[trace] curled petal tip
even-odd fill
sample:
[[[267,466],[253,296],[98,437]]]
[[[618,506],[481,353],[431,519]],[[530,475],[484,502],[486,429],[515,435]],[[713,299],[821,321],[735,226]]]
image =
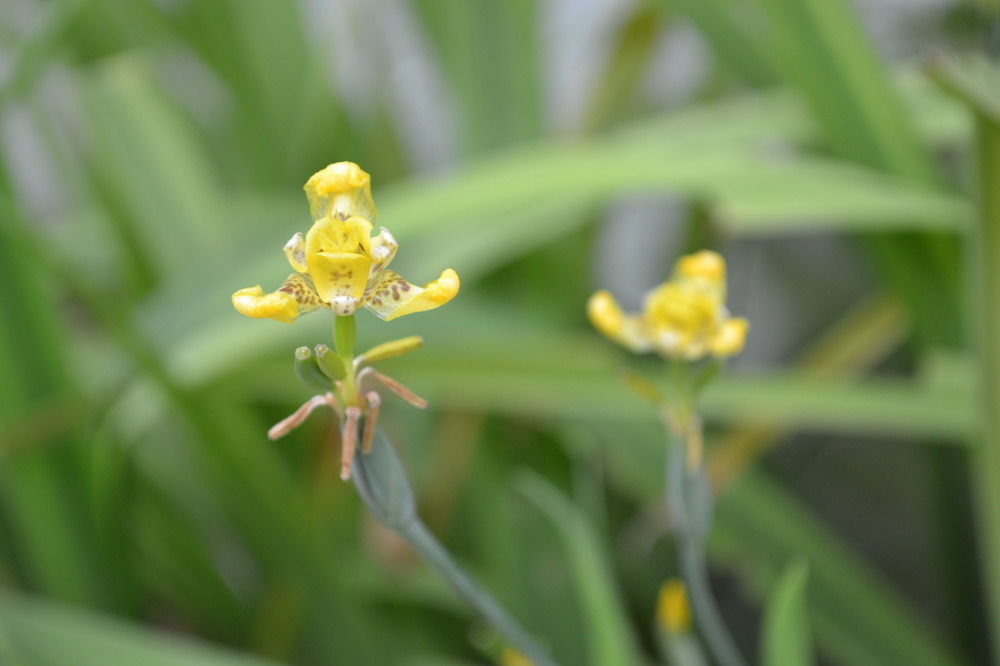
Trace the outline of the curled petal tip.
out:
[[[456,272],[450,268],[443,271],[439,278],[421,287],[409,283],[395,272],[387,270],[381,272],[378,280],[369,288],[369,292],[366,296],[366,306],[381,318],[387,321],[406,315],[437,308],[451,301],[460,290],[460,280]]]
[[[265,294],[261,286],[257,286],[241,289],[232,295],[232,304],[239,313],[252,318],[270,318],[287,323],[291,323],[296,319],[298,312],[298,305],[292,296],[283,292],[276,292]]]
[[[442,305],[453,299],[458,293],[460,289],[460,280],[458,275],[453,269],[449,268],[443,271],[437,280],[425,286],[429,298],[438,305]]]
[[[592,295],[587,304],[587,311],[588,317],[593,326],[604,335],[609,338],[616,340],[620,337],[624,319],[623,313],[611,293],[606,290],[600,290]]]
[[[723,322],[710,344],[713,355],[720,357],[727,357],[740,353],[744,346],[749,324],[745,318],[732,318]]]
[[[333,215],[338,214],[348,217],[355,214],[371,221],[375,216],[375,207],[370,190],[370,175],[354,163],[345,161],[331,164],[311,176],[303,188],[307,196],[314,219],[318,220]]]

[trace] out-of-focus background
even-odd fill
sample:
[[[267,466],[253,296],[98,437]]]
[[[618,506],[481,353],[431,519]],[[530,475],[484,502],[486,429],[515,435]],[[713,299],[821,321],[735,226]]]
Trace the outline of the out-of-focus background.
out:
[[[964,297],[978,279],[966,240],[977,223],[973,116],[926,73],[943,51],[988,52],[997,42],[996,14],[987,2],[935,0],[504,0],[310,0],[0,0],[0,663],[24,665],[332,664],[417,666],[498,663],[502,645],[434,573],[366,515],[351,485],[339,482],[329,417],[318,415],[281,443],[268,442],[265,430],[311,395],[292,373],[292,349],[329,340],[330,317],[316,313],[292,325],[241,318],[228,304],[231,291],[259,283],[272,290],[288,272],[280,246],[310,222],[301,184],[330,161],[353,160],[372,173],[379,218],[400,240],[399,271],[420,283],[452,265],[464,280],[461,295],[444,309],[387,323],[360,314],[359,345],[420,333],[427,346],[384,367],[432,402],[425,413],[387,396],[382,419],[413,475],[425,521],[466,566],[567,665],[611,666],[607,654],[658,664],[653,613],[657,589],[677,572],[661,500],[664,441],[653,409],[629,393],[618,372],[627,366],[656,378],[660,363],[627,355],[589,328],[583,308],[591,291],[607,287],[632,309],[685,250],[715,247],[729,260],[730,309],[752,321],[747,347],[705,395],[711,470],[719,497],[710,545],[713,589],[745,655],[757,653],[762,605],[789,563],[807,562],[809,619],[822,664],[849,666],[984,664],[997,623],[989,553],[1000,537],[988,488],[1000,475],[984,456],[977,377],[989,384],[996,363],[971,353],[972,331],[1000,302]]]

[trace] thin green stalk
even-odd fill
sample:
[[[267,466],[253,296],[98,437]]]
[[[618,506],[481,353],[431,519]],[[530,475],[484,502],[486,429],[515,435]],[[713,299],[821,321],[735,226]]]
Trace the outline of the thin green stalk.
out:
[[[420,519],[416,518],[400,528],[400,533],[420,556],[433,566],[443,575],[462,597],[469,604],[516,648],[532,661],[535,666],[556,666],[556,664],[534,640],[492,597],[458,566],[447,551],[426,527]]]
[[[352,478],[359,495],[373,516],[384,525],[400,534],[422,558],[437,569],[449,581],[459,594],[513,646],[530,659],[535,666],[558,666],[555,662],[505,610],[456,563],[445,549],[427,529],[417,514],[415,497],[405,469],[393,445],[377,427],[371,450],[357,455],[353,461]]]
[[[1000,402],[1000,126],[978,112],[976,118],[979,184],[979,218],[978,233],[971,241],[969,251],[973,254],[972,313],[975,318],[979,358],[980,403],[982,410],[982,435],[971,456],[973,482],[975,486],[976,517],[979,527],[980,555],[985,581],[985,593],[994,664],[1000,664],[1000,410],[996,409]]]
[[[681,573],[698,626],[716,662],[722,666],[743,666],[744,662],[732,639],[715,603],[709,584],[704,545],[699,540],[681,538],[678,549]]]
[[[341,384],[341,396],[345,406],[357,406],[361,404],[357,389],[355,375],[353,371],[354,355],[356,336],[356,323],[354,315],[347,316],[335,316],[334,337],[335,349],[346,371],[346,375]]]
[[[684,432],[669,428],[672,439],[668,453],[666,475],[668,508],[674,516],[677,525],[676,538],[681,575],[689,598],[696,625],[718,666],[744,666],[745,662],[731,637],[714,600],[709,582],[705,550],[705,539],[712,524],[713,498],[702,455],[696,458],[697,467],[689,465],[691,446],[700,445],[701,431],[700,419],[692,415],[684,421]]]

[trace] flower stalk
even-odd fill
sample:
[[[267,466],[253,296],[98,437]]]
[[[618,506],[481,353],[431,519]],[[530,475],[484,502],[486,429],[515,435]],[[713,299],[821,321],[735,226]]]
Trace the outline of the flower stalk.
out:
[[[702,428],[700,419],[691,414],[681,431],[668,424],[668,431],[671,436],[667,458],[667,501],[676,527],[675,534],[681,576],[688,594],[697,625],[715,661],[721,666],[743,666],[744,662],[721,616],[711,591],[706,562],[705,543],[712,521],[714,499],[701,452]]]
[[[334,317],[334,338],[335,350],[344,368],[354,368],[354,351],[356,339],[356,323],[354,315]],[[356,382],[356,376],[354,372],[347,372],[345,376],[340,382],[340,393],[344,405],[359,407],[361,403]]]
[[[744,662],[723,621],[711,593],[705,557],[705,541],[711,525],[714,499],[706,471],[702,424],[696,408],[700,392],[721,368],[722,360],[742,351],[749,325],[745,318],[731,316],[726,306],[725,260],[716,252],[702,251],[681,257],[675,264],[672,278],[649,292],[639,313],[624,313],[608,291],[597,291],[588,302],[589,320],[603,335],[636,353],[655,352],[666,361],[666,392],[636,374],[626,373],[626,381],[640,397],[656,405],[668,434],[667,465],[665,479],[668,510],[675,526],[680,568],[697,626],[719,666],[743,666]]]
[[[536,666],[558,666],[497,601],[465,573],[419,519],[411,486],[393,446],[376,427],[383,399],[371,385],[374,381],[419,409],[428,403],[397,381],[375,370],[370,364],[413,351],[423,344],[417,335],[382,343],[356,356],[356,311],[363,307],[385,321],[437,308],[449,302],[460,290],[459,278],[451,268],[443,271],[438,279],[420,287],[387,268],[399,246],[385,227],[373,236],[376,209],[371,195],[369,175],[353,162],[338,162],[314,174],[304,186],[314,223],[305,235],[296,232],[283,248],[293,271],[276,291],[266,294],[260,285],[239,290],[232,295],[233,308],[246,316],[292,323],[300,316],[326,308],[334,314],[333,351],[324,345],[297,348],[294,354],[296,375],[307,385],[322,390],[267,432],[271,440],[283,437],[303,423],[316,408],[331,408],[341,425],[341,479],[353,479],[359,495],[374,518],[403,537],[421,557],[441,572],[459,594],[489,623]]]
[[[381,431],[377,429],[370,452],[355,456],[352,476],[359,495],[374,517],[405,539],[418,555],[437,570],[449,582],[459,595],[511,645],[528,658],[536,666],[558,666],[547,653],[496,600],[462,569],[421,520],[416,512],[414,495],[403,466],[392,444]]]

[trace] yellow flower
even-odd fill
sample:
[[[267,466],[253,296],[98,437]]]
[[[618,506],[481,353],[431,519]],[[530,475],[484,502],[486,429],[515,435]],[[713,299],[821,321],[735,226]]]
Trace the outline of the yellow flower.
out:
[[[701,251],[678,259],[672,278],[647,294],[642,313],[624,314],[610,293],[602,290],[594,294],[588,302],[588,314],[591,322],[602,334],[636,352],[655,351],[669,358],[694,361],[709,355],[724,357],[739,353],[743,347],[749,324],[745,319],[730,317],[725,305],[725,261],[719,254],[709,251]]]
[[[501,655],[500,666],[534,666],[533,662],[520,652],[509,647],[505,647]]]
[[[397,273],[386,268],[395,256],[398,245],[390,232],[382,226],[378,234],[372,235],[376,209],[371,195],[369,175],[353,162],[339,162],[328,166],[311,177],[304,186],[314,223],[305,236],[297,232],[284,247],[285,255],[295,272],[274,292],[265,293],[259,285],[239,290],[231,297],[235,309],[246,316],[291,322],[301,315],[326,306],[339,316],[353,315],[358,308],[364,307],[386,320],[439,307],[452,299],[459,292],[460,282],[455,270],[445,269],[438,279],[422,287],[409,283]]]
[[[691,613],[685,588],[682,582],[676,579],[672,579],[665,582],[660,589],[657,604],[657,622],[661,629],[668,634],[683,634],[689,631],[691,624]]]

